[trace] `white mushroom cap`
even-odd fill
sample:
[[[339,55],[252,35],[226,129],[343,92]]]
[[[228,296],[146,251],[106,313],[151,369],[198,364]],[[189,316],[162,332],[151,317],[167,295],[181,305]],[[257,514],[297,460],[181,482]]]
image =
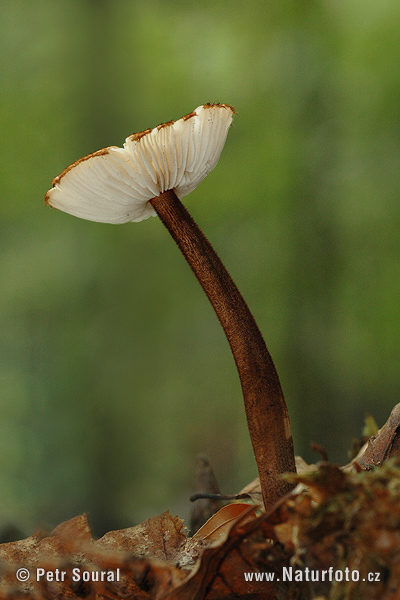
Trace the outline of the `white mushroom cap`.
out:
[[[99,222],[120,223],[138,221],[157,215],[149,200],[170,189],[180,198],[190,193],[216,165],[220,156],[234,112],[233,108],[224,104],[206,104],[176,121],[171,121],[128,137],[122,147],[107,147],[82,158],[65,169],[53,182],[53,188],[46,193],[45,202],[51,206],[81,218]]]

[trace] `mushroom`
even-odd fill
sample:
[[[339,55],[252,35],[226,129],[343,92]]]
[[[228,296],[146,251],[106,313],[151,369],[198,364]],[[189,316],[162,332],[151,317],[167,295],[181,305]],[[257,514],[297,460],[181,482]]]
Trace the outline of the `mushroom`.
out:
[[[295,472],[294,452],[288,411],[276,369],[255,320],[241,294],[209,242],[179,199],[192,191],[217,164],[235,111],[231,106],[224,104],[205,104],[176,121],[171,121],[128,137],[123,147],[108,147],[82,158],[65,169],[53,182],[53,188],[46,193],[45,204],[82,218],[106,223],[122,223],[141,220],[158,215],[177,244],[209,299],[225,332],[237,366],[241,383],[248,425],[259,474],[264,503],[267,508],[294,487],[280,476],[286,472]]]

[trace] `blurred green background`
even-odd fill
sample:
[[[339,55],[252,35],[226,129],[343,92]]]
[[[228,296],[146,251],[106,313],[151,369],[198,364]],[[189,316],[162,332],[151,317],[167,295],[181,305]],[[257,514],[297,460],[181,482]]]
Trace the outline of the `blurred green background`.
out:
[[[400,200],[400,4],[395,0],[256,1],[90,0],[1,0],[1,28],[0,297],[0,525],[4,538],[12,525],[25,534],[88,511],[95,533],[131,525],[166,509],[187,517],[196,455],[201,451],[208,453],[224,493],[235,493],[256,476],[237,375],[228,345],[206,297],[158,219],[118,226],[90,223],[44,207],[43,198],[54,176],[79,157],[108,145],[121,145],[127,135],[178,117],[209,101],[233,104],[237,112],[218,166],[184,202],[214,245],[255,314],[279,372],[292,419],[296,452],[311,462],[319,458],[308,449],[311,440],[325,447],[331,460],[345,464],[352,438],[360,435],[365,413],[370,412],[382,426],[400,393]]]

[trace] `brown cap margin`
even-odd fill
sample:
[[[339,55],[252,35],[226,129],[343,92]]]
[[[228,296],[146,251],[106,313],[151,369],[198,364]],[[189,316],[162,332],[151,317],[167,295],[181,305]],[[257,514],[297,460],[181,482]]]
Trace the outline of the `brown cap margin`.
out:
[[[223,107],[233,112],[231,113],[237,114],[234,108],[228,104],[212,103],[206,103],[198,108],[204,108]],[[129,140],[134,141],[139,141],[143,137],[154,130],[150,128],[141,132],[132,134],[128,138]],[[171,120],[167,122],[162,123],[155,127],[158,131],[163,128],[173,125],[177,121]],[[185,121],[195,116],[197,112],[193,111],[185,115],[179,119]]]
[[[61,174],[57,176],[52,180],[52,184],[53,188],[55,187],[66,174],[68,172],[79,164],[91,158],[98,156],[102,156],[108,154],[110,149],[114,148],[117,149],[119,148],[116,146],[109,146],[85,156],[79,159],[64,169]],[[45,196],[45,204],[48,205],[49,203],[49,196],[48,196],[50,189]]]

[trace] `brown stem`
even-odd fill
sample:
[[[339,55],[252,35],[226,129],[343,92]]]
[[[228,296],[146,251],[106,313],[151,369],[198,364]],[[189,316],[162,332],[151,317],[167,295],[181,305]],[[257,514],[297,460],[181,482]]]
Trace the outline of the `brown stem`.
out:
[[[242,388],[249,430],[260,477],[261,487],[265,505],[269,506],[294,487],[279,477],[283,472],[296,472],[290,423],[287,408],[276,369],[255,320],[241,294],[209,242],[183,205],[171,189],[150,201],[155,210],[182,252],[212,304],[229,342],[238,370]]]

